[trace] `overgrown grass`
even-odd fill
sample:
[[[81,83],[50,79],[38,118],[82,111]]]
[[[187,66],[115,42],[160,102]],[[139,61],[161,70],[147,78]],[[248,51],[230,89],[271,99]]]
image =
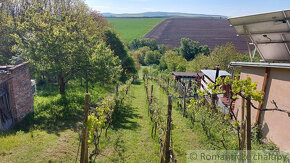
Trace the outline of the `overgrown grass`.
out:
[[[108,21],[115,29],[120,35],[121,39],[126,42],[130,42],[131,41],[135,38],[141,38],[147,34],[149,32],[157,25],[162,21],[165,19],[163,18],[107,18]]]
[[[30,114],[13,128],[7,132],[0,132],[0,162],[42,162],[55,161],[70,162],[76,157],[78,146],[79,135],[83,117],[83,112],[85,89],[79,85],[76,81],[73,81],[68,84],[66,94],[65,96],[61,96],[58,92],[58,86],[52,84],[38,87],[38,95],[34,97],[34,113]],[[91,96],[91,103],[97,102],[109,93],[113,88],[107,88],[96,85],[90,92]]]

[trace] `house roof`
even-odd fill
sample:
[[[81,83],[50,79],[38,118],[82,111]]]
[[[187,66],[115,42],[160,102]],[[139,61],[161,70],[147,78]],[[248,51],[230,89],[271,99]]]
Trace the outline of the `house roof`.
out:
[[[191,72],[172,72],[172,76],[173,75],[177,77],[191,78],[192,77],[203,76],[203,73]]]
[[[248,62],[232,62],[228,65],[235,67],[243,67],[241,66],[248,67],[266,67],[279,68],[290,69],[290,64],[288,63],[264,63]]]
[[[235,29],[239,35],[249,36],[252,41],[263,59],[268,62],[273,61],[290,61],[290,22],[289,24],[290,17],[290,10],[283,10],[285,11],[280,11],[268,13],[247,16],[232,18],[228,20]]]
[[[212,79],[213,83],[216,79],[215,80],[216,74],[216,70],[201,70],[204,74],[206,76],[210,78],[211,81]],[[231,74],[224,70],[220,70],[219,73],[219,77],[231,76]]]

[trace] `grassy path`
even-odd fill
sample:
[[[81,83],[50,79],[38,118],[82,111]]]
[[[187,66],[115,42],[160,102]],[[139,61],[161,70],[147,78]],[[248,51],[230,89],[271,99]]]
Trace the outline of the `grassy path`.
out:
[[[150,133],[151,125],[147,114],[146,103],[146,95],[143,82],[140,82],[132,85],[130,89],[128,94],[129,96],[125,102],[125,106],[122,108],[120,108],[116,122],[113,126],[113,129],[109,131],[109,137],[103,145],[102,143],[103,148],[101,154],[96,158],[97,162],[160,162],[159,145],[156,141],[151,138]]]
[[[105,143],[102,143],[102,153],[96,158],[97,162],[160,162],[159,144],[156,140],[151,138],[150,134],[151,128],[150,120],[147,113],[146,104],[146,95],[143,81],[136,84],[133,84],[129,91],[129,96],[125,102],[125,107],[120,108],[116,122],[113,126],[113,129],[109,131],[109,138],[105,140]],[[201,149],[196,137],[186,119],[182,117],[178,110],[174,108],[172,113],[172,117],[174,126],[173,135],[174,151],[178,162],[186,162],[186,153],[188,150]],[[161,108],[162,106],[163,114],[167,114],[167,94],[155,83],[149,82],[154,85],[154,96]]]
[[[197,141],[197,137],[193,132],[187,119],[183,118],[181,113],[176,109],[175,102],[173,102],[172,120],[174,127],[173,132],[172,130],[173,139],[174,151],[178,162],[186,162],[186,152],[189,150],[203,149]],[[167,104],[168,98],[165,92],[157,83],[153,82],[150,83],[154,85],[154,89],[153,94],[155,98],[157,98],[159,106],[163,108],[163,113],[166,114],[167,112]]]

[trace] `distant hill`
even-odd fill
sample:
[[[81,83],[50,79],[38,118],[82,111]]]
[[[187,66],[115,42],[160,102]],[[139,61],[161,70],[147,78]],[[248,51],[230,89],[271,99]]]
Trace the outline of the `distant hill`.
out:
[[[107,18],[112,18],[131,17],[162,17],[166,18],[173,17],[212,17],[227,18],[226,16],[220,15],[216,15],[198,14],[185,13],[175,12],[145,12],[143,13],[125,13],[121,14],[107,13],[101,13]]]

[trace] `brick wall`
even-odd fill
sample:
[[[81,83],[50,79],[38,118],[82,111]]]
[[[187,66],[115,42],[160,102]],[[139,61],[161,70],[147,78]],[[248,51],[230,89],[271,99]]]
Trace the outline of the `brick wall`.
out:
[[[23,63],[15,66],[11,66],[7,67],[7,73],[0,76],[0,83],[3,82],[8,82],[8,83],[10,98],[11,107],[13,115],[14,122],[17,122],[21,120],[29,113],[34,111],[33,102],[33,98],[31,86],[31,82],[29,69],[29,65],[28,61]]]

